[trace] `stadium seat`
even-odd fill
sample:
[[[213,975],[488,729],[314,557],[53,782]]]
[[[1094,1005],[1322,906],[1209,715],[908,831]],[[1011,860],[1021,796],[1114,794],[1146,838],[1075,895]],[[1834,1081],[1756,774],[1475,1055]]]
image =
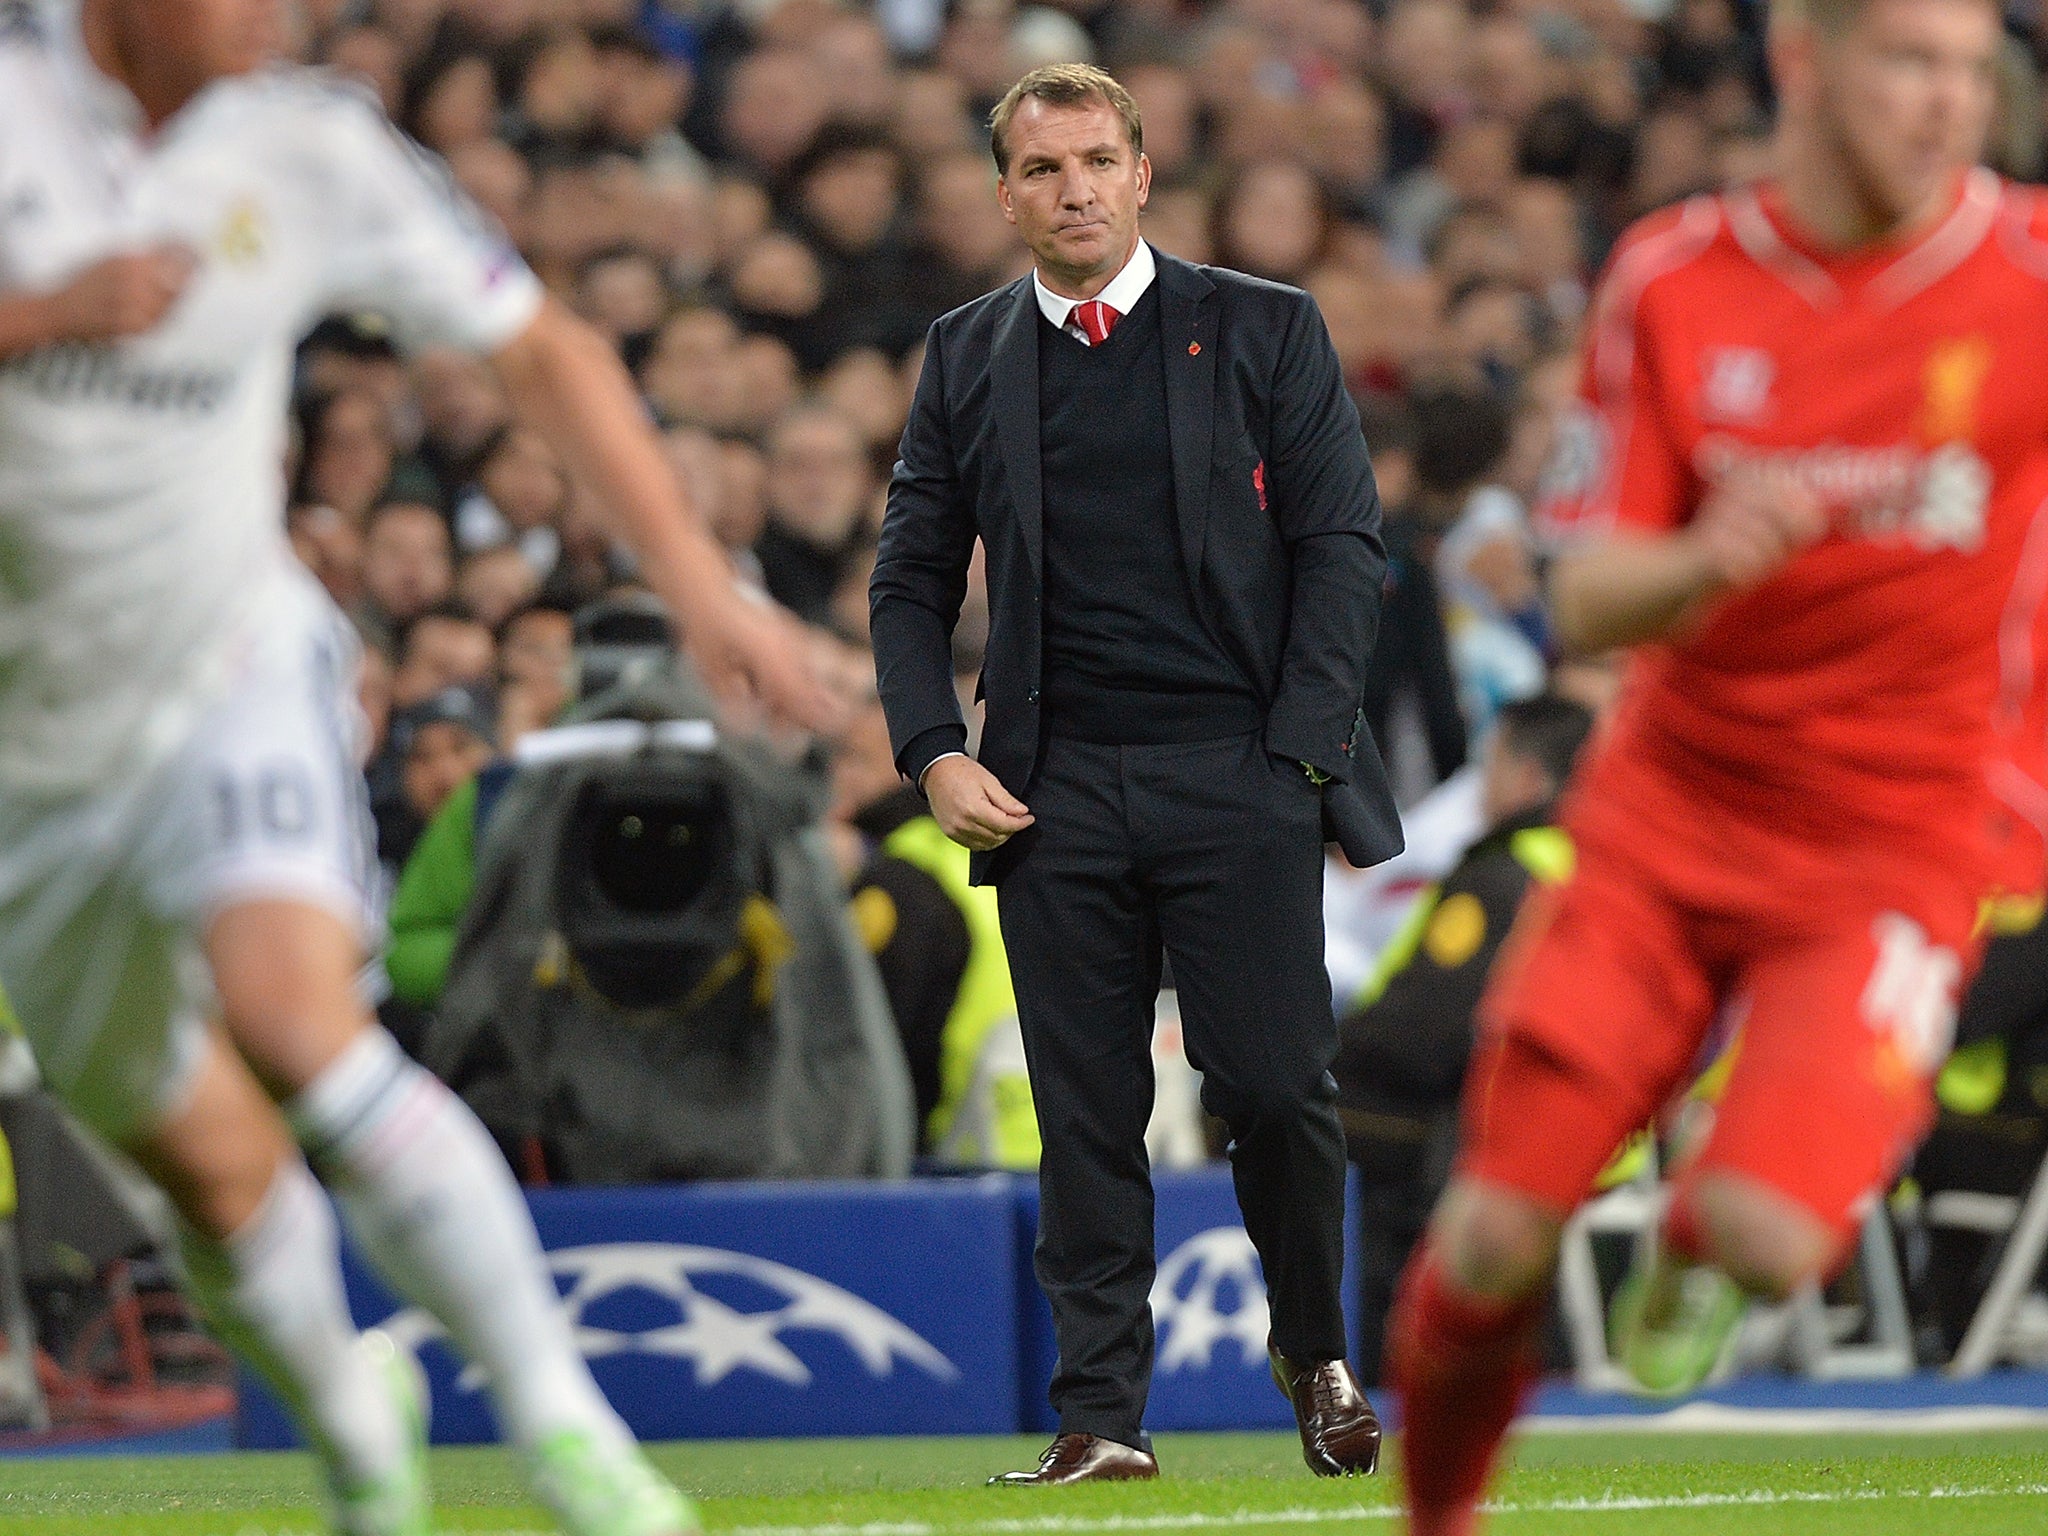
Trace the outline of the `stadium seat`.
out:
[[[1916,1361],[1900,1262],[1888,1211],[1882,1202],[1874,1202],[1864,1221],[1862,1234],[1853,1263],[1861,1286],[1862,1338],[1840,1338],[1833,1308],[1818,1288],[1810,1287],[1786,1304],[1788,1355],[1801,1372],[1818,1380],[1862,1380],[1898,1378],[1912,1374]]]
[[[1910,1375],[1915,1362],[1901,1269],[1886,1210],[1876,1205],[1866,1219],[1855,1259],[1862,1297],[1857,1337],[1842,1337],[1837,1314],[1818,1289],[1809,1289],[1780,1308],[1771,1309],[1745,1330],[1744,1338],[1782,1340],[1782,1353],[1800,1373],[1819,1380],[1885,1379]],[[1608,1297],[1600,1278],[1593,1239],[1604,1234],[1633,1238],[1638,1262],[1646,1257],[1643,1247],[1652,1241],[1668,1195],[1652,1163],[1628,1181],[1590,1200],[1574,1216],[1563,1233],[1557,1278],[1558,1304],[1573,1361],[1575,1382],[1585,1391],[1631,1391],[1631,1379],[1608,1350]],[[2048,1228],[2048,1195],[2044,1195],[2042,1225]],[[1738,1344],[1736,1359],[1748,1357]]]
[[[2044,1158],[2023,1200],[1994,1196],[1963,1196],[1961,1192],[1949,1192],[1930,1200],[1927,1219],[1931,1225],[1961,1226],[2006,1235],[2004,1247],[1991,1280],[1947,1369],[1950,1376],[1965,1378],[1981,1375],[1997,1363],[2005,1346],[2009,1328],[2048,1251],[2048,1158]]]

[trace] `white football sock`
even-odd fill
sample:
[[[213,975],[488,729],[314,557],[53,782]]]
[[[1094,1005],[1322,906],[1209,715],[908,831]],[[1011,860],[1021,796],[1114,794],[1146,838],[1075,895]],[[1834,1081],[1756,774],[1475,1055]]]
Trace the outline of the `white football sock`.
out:
[[[256,1369],[283,1400],[312,1444],[352,1477],[373,1476],[389,1470],[405,1454],[406,1430],[376,1369],[360,1351],[341,1282],[337,1227],[332,1210],[306,1165],[295,1156],[281,1168],[254,1216],[222,1242],[181,1226],[180,1241],[188,1289],[220,1336]]]
[[[388,1032],[373,1027],[342,1052],[288,1107],[288,1117],[309,1155],[340,1199],[351,1228],[387,1281],[441,1322],[465,1356],[485,1372],[505,1436],[529,1448],[559,1429],[580,1429],[623,1440],[626,1432],[594,1383],[571,1337],[524,1201],[499,1151],[473,1113],[446,1086],[404,1055]]]

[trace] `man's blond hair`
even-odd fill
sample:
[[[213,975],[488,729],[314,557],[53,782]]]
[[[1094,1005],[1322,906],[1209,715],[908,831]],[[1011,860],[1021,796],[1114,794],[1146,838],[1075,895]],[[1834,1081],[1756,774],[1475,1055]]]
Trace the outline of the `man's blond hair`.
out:
[[[1111,107],[1121,119],[1134,156],[1142,153],[1142,127],[1138,107],[1126,88],[1109,73],[1093,65],[1080,63],[1058,63],[1035,68],[1014,84],[994,109],[990,118],[991,151],[1000,175],[1007,175],[1009,163],[1007,135],[1016,112],[1027,97],[1058,106],[1073,106],[1097,100]]]

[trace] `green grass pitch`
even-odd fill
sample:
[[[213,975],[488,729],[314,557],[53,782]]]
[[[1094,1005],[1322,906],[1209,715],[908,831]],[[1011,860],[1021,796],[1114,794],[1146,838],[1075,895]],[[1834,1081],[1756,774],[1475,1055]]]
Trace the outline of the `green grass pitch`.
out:
[[[662,1467],[703,1498],[710,1531],[759,1536],[1073,1536],[1089,1533],[1398,1533],[1392,1479],[1317,1481],[1302,1466],[1290,1435],[1175,1435],[1160,1438],[1161,1482],[1038,1492],[995,1491],[979,1486],[990,1473],[1031,1462],[1043,1442],[1035,1438],[690,1443],[654,1448]],[[1807,1536],[2048,1536],[2048,1431],[1957,1434],[1794,1436],[1537,1433],[1517,1441],[1489,1530],[1504,1536]],[[0,1532],[25,1536],[316,1536],[312,1470],[303,1455],[0,1461]],[[548,1524],[521,1496],[509,1458],[496,1448],[441,1450],[433,1460],[441,1525],[449,1532],[541,1533]]]

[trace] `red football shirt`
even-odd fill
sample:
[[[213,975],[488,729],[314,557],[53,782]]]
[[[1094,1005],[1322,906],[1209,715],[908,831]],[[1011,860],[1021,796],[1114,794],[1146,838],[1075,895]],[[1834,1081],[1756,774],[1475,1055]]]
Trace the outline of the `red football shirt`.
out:
[[[1645,765],[1739,813],[1827,840],[1885,828],[1930,833],[1982,824],[1988,806],[1987,773],[2037,689],[2038,616],[2048,575],[2048,198],[1979,170],[1962,179],[1948,214],[1916,239],[1845,255],[1824,253],[1799,236],[1768,186],[1697,199],[1641,222],[1618,247],[1589,319],[1580,412],[1569,428],[1542,516],[1554,535],[1682,527],[1720,477],[1737,470],[1793,479],[1817,492],[1829,512],[1829,534],[1759,586],[1718,604],[1691,634],[1639,651],[1617,720],[1579,804],[1597,815],[1600,782]]]
[[[2025,685],[2048,674],[2048,603],[2043,602],[2042,584],[2048,582],[2048,561],[2030,560],[2023,553],[2021,574],[2008,605],[2000,639],[2002,668],[2007,679],[1993,716],[2000,748],[1989,768],[1989,784],[2004,813],[1992,824],[2003,849],[1995,882],[2000,893],[2010,896],[2038,895],[2048,881],[2048,688]],[[2018,627],[2030,611],[2035,618],[2031,634]]]

